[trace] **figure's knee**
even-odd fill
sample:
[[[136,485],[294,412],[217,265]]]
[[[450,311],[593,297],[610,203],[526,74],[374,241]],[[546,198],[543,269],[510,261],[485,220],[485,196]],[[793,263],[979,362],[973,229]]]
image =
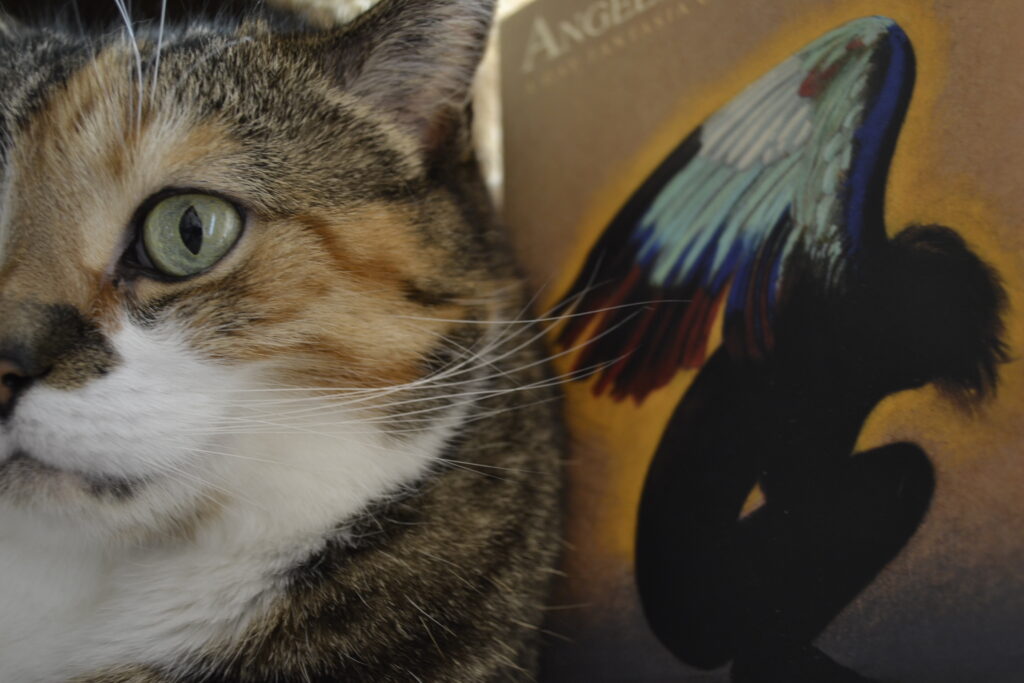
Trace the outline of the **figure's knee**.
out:
[[[857,456],[857,460],[861,461],[866,468],[874,471],[880,479],[887,480],[897,495],[925,501],[930,501],[935,488],[935,472],[934,467],[924,450],[915,443],[901,442],[887,445]]]
[[[897,523],[901,518],[906,524],[916,527],[921,521],[930,505],[936,486],[935,470],[926,453],[917,444],[902,442],[884,446],[859,455],[855,459],[858,476],[864,486],[868,488],[880,512],[884,510],[891,523]]]

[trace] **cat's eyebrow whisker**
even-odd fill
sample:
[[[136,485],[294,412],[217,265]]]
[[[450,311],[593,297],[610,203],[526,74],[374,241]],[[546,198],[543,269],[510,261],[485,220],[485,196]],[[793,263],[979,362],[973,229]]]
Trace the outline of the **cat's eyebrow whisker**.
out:
[[[160,15],[155,54],[150,97],[151,102],[155,101],[160,68],[161,55],[162,51],[166,17],[167,4],[167,0],[161,0]]]
[[[137,130],[141,130],[144,90],[144,83],[141,52],[139,46],[132,21],[124,0],[113,0],[124,23],[124,27],[130,40],[134,57],[138,91],[138,98],[136,114],[136,120]]]

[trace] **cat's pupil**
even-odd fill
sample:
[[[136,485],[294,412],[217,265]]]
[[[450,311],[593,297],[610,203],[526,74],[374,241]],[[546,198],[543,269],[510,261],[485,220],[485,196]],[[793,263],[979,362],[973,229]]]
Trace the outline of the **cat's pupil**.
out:
[[[179,223],[179,231],[182,241],[186,247],[193,255],[197,255],[202,247],[203,235],[203,225],[202,221],[194,207],[190,206],[183,214]]]

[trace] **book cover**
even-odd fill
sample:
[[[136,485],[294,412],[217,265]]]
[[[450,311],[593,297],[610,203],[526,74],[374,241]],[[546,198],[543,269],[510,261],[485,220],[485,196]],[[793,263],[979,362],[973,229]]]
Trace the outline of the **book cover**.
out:
[[[538,317],[548,320],[556,367],[569,378],[567,408],[573,437],[563,572],[547,623],[544,681],[795,681],[1014,682],[1024,677],[1024,523],[1024,370],[1021,365],[1024,182],[1024,86],[1013,56],[1024,25],[1024,7],[1010,0],[964,4],[945,0],[536,0],[501,24],[501,69],[505,154],[504,212],[536,295]]]

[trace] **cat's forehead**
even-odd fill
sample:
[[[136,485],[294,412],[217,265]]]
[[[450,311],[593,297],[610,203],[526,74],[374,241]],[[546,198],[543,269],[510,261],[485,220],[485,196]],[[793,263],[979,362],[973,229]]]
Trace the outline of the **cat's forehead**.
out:
[[[5,141],[4,148],[10,147],[9,139],[45,101],[50,92],[87,61],[89,52],[85,44],[59,34],[36,32],[16,38],[0,36],[0,118],[0,130]]]
[[[300,52],[290,51],[270,37],[193,30],[164,36],[157,65],[154,41],[141,40],[139,52],[124,38],[86,42],[45,33],[0,47],[9,57],[0,73],[9,94],[3,105],[4,188],[0,198],[0,269],[15,261],[23,272],[35,272],[25,287],[39,289],[46,263],[75,263],[68,278],[107,272],[118,255],[133,213],[146,198],[168,188],[199,188],[233,196],[265,215],[281,215],[324,206],[335,207],[389,194],[415,171],[393,137],[332,88]]]
[[[97,38],[38,31],[0,40],[0,127],[6,152],[18,144],[34,144],[39,140],[24,136],[26,129],[45,137],[55,130],[29,126],[36,119],[49,118],[52,125],[76,124],[85,147],[103,137],[102,131],[81,129],[81,120],[100,106],[111,123],[127,124],[132,115],[150,124],[185,119],[198,123],[214,119],[253,149],[262,144],[268,162],[283,152],[296,159],[314,148],[322,155],[340,153],[324,161],[324,167],[342,168],[377,157],[359,169],[368,185],[379,179],[369,172],[372,168],[411,172],[409,149],[372,115],[332,84],[321,56],[300,41],[262,31],[200,24],[156,34],[142,34],[130,40],[126,35],[111,34]],[[150,125],[141,130],[151,137],[161,135],[160,126]],[[131,142],[124,130],[120,131],[124,142]],[[65,114],[55,120],[53,112]]]
[[[185,109],[179,107],[141,117],[139,88],[126,73],[126,58],[117,43],[89,50],[70,42],[55,49],[52,40],[44,36],[29,53],[35,59],[17,70],[26,83],[5,106],[4,126],[3,193],[0,197],[0,256],[3,262],[4,295],[47,300],[67,298],[67,290],[83,290],[81,279],[110,268],[132,212],[149,187],[187,163],[202,147],[217,147],[225,137],[210,136],[208,126],[203,140],[195,139],[200,126],[186,124]]]

